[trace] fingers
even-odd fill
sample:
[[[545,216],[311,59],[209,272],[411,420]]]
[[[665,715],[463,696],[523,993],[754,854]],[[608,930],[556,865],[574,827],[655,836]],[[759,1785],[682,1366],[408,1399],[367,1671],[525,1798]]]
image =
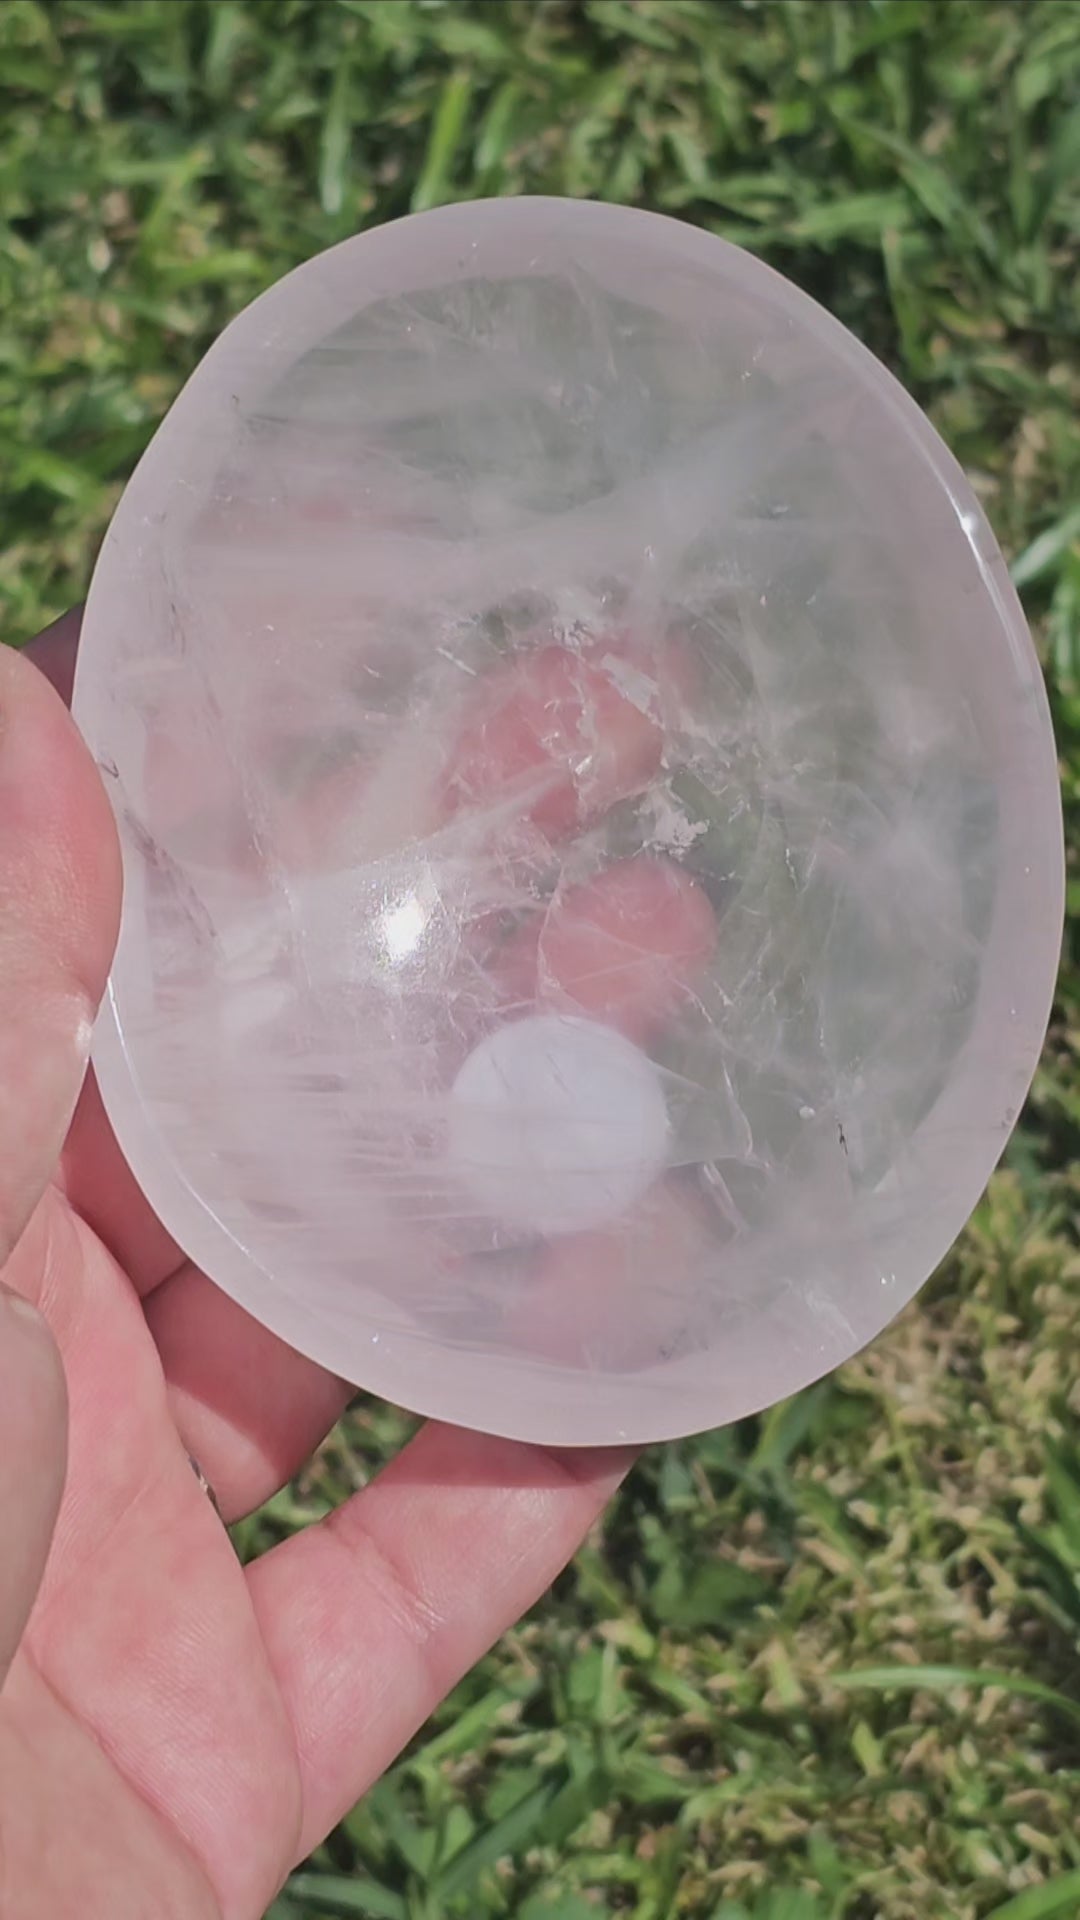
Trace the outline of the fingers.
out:
[[[624,691],[615,641],[606,648],[596,642],[590,661],[557,644],[534,650],[483,680],[470,704],[452,754],[446,796],[452,813],[520,794],[530,818],[549,838],[562,839],[601,815],[621,799],[644,790],[660,764],[663,739],[655,718]]]
[[[35,667],[15,653],[0,648],[0,1266],[7,1257],[53,1171],[85,1071],[93,1016],[104,985],[116,936],[120,898],[120,862],[111,811],[91,759],[60,699]]]
[[[63,1487],[66,1462],[66,1393],[60,1358],[43,1319],[27,1302],[0,1286],[0,1689],[19,1643],[42,1576]]]
[[[173,1417],[188,1452],[195,1458],[213,1488],[223,1518],[228,1524],[269,1498],[296,1472],[344,1410],[352,1391],[339,1380],[292,1350],[249,1316],[188,1263],[145,1301],[146,1317],[162,1359]]]
[[[692,1315],[708,1241],[707,1220],[691,1193],[671,1179],[659,1181],[621,1220],[610,1226],[557,1238],[538,1251],[530,1285],[522,1292],[506,1317],[506,1335],[517,1347],[566,1367],[622,1371],[651,1367],[673,1350]]]
[[[616,1026],[630,1038],[643,1044],[673,1017],[701,977],[715,946],[716,920],[704,889],[669,860],[644,854],[614,864],[554,900],[512,936],[494,964],[512,999],[596,1018]]]
[[[372,1485],[325,1521],[271,1551],[247,1571],[251,1598],[282,1696],[294,1726],[304,1792],[304,1818],[297,1858],[309,1851],[378,1776],[447,1692],[503,1631],[530,1607],[570,1558],[630,1464],[627,1454],[560,1454],[429,1424]]]

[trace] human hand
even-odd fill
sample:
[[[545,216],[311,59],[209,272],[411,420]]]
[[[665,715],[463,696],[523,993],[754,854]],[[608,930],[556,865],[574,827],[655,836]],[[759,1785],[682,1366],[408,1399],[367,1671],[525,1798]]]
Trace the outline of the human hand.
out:
[[[343,1409],[349,1390],[261,1329],[188,1262],[149,1211],[119,1153],[90,1080],[80,1093],[92,1020],[115,942],[121,876],[110,811],[92,762],[64,708],[79,624],[71,616],[37,643],[38,666],[0,648],[0,1280],[0,1819],[0,1913],[12,1920],[257,1920],[290,1870],[377,1777],[453,1683],[552,1580],[618,1483],[626,1456],[559,1454],[429,1424],[366,1490],[324,1521],[241,1568],[224,1526],[288,1480]]]

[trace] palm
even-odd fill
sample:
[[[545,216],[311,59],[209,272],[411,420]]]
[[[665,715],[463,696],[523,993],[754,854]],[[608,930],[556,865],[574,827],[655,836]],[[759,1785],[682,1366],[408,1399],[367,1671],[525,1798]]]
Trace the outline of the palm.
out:
[[[243,1570],[188,1457],[197,1455],[229,1520],[264,1498],[296,1469],[343,1405],[341,1384],[279,1345],[184,1262],[133,1188],[90,1087],[85,1092],[56,1177],[36,1204],[78,1065],[79,989],[96,993],[111,938],[116,877],[106,812],[94,776],[59,705],[21,664],[10,672],[21,727],[49,766],[48,802],[36,804],[32,851],[0,827],[0,897],[30,959],[0,972],[11,983],[0,1007],[0,1083],[25,1091],[7,1137],[0,1112],[0,1249],[30,1217],[2,1277],[45,1310],[64,1361],[70,1408],[68,1476],[47,1570],[0,1703],[0,1910],[31,1920],[57,1913],[256,1920],[288,1871],[383,1768],[453,1680],[547,1583],[595,1514],[620,1469],[616,1460],[568,1459],[459,1432],[427,1428],[374,1485],[327,1521]],[[50,860],[69,882],[65,891],[48,885]]]

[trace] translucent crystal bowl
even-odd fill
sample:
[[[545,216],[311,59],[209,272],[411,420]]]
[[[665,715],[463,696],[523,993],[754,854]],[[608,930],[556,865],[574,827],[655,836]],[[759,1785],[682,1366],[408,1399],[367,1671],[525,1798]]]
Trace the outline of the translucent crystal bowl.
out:
[[[911,399],[834,319],[753,258],[684,224],[607,205],[531,199],[465,204],[383,226],[312,260],[254,303],[215,344],[160,429],[118,508],[92,581],[75,706],[114,800],[125,856],[127,904],[95,1061],[107,1109],[137,1178],[177,1241],[250,1313],[323,1365],[416,1411],[517,1437],[562,1445],[662,1439],[737,1418],[799,1388],[867,1343],[918,1289],[966,1220],[1017,1119],[1048,1020],[1062,918],[1061,827],[1052,737],[1038,665],[1001,556],[967,482]]]

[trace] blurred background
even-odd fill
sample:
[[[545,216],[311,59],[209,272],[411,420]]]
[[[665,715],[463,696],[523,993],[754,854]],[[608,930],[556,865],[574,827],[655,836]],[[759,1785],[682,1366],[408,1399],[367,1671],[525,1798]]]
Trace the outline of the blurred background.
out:
[[[222,325],[265,286],[316,251],[373,223],[464,196],[543,192],[619,200],[669,211],[756,251],[828,306],[899,373],[973,477],[1023,594],[1051,686],[1070,829],[1080,808],[1080,3],[1070,0],[52,0],[0,3],[0,639],[18,645],[81,595],[119,489],[163,413]],[[467,1680],[401,1762],[291,1882],[272,1918],[592,1920],[607,1913],[647,1920],[1073,1920],[1080,1912],[1080,1173],[1080,1010],[1074,862],[1065,966],[1049,1045],[1024,1122],[971,1225],[921,1300],[869,1354],[762,1419],[648,1456],[599,1532],[536,1612]],[[408,1430],[396,1413],[361,1402],[297,1483],[236,1531],[245,1556],[308,1522],[372,1475]]]

